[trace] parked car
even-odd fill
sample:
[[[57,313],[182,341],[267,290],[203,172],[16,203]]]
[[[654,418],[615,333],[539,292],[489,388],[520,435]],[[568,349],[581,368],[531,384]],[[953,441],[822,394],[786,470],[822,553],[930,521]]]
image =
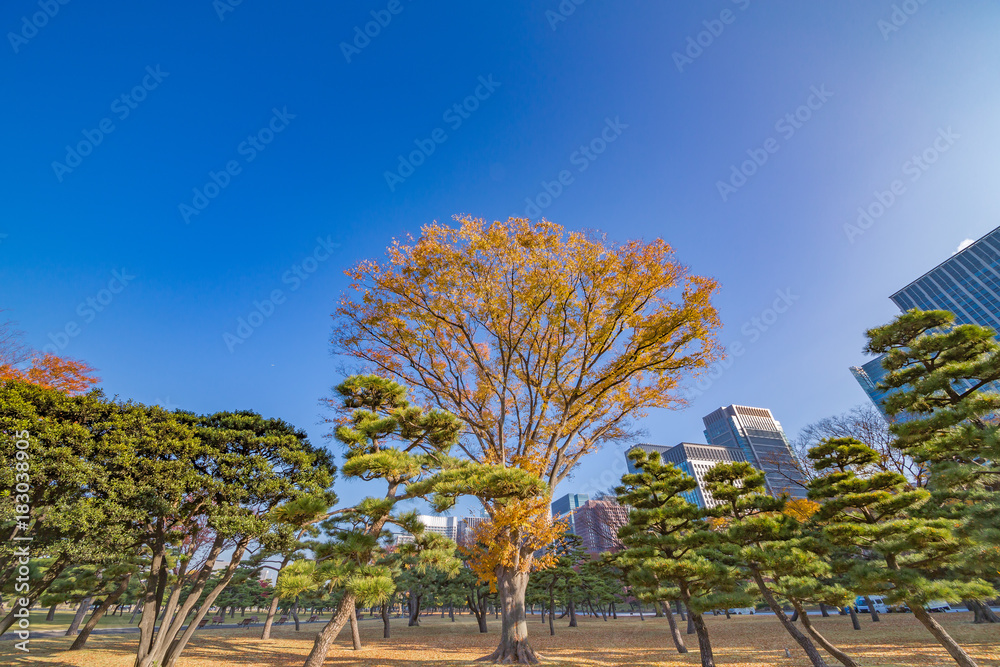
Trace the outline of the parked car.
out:
[[[877,613],[889,613],[890,609],[884,602],[884,598],[881,596],[868,596]],[[863,596],[857,596],[855,602],[855,611],[861,613],[870,613],[868,605]]]
[[[931,600],[925,606],[926,610],[932,612],[949,612],[952,610],[950,606],[947,602],[940,600]]]
[[[728,611],[729,614],[744,614],[755,615],[755,607],[746,607],[744,608],[730,608]]]

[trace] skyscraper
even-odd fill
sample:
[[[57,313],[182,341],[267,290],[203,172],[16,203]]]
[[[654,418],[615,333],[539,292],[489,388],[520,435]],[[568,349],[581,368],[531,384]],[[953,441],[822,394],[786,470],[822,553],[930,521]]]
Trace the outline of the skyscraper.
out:
[[[704,485],[703,477],[705,472],[719,462],[737,462],[747,460],[742,451],[734,448],[695,443],[681,443],[672,447],[647,444],[636,445],[628,450],[641,449],[647,452],[658,452],[662,461],[672,463],[697,481],[698,488],[682,494],[688,501],[701,507],[714,507],[717,503]],[[636,472],[633,461],[627,458],[629,473]]]
[[[573,532],[581,538],[581,544],[588,554],[593,556],[605,552],[618,552],[622,547],[618,535],[618,530],[628,522],[628,510],[615,500],[606,498],[598,500],[588,500],[575,510],[575,528]]]
[[[923,310],[946,310],[955,314],[955,324],[976,324],[992,328],[996,332],[1000,332],[1000,226],[970,245],[957,252],[937,266],[889,297],[902,312],[915,308]],[[882,402],[889,392],[879,390],[876,385],[885,372],[881,367],[881,356],[860,366],[851,367],[851,371],[867,395],[887,419],[892,420],[885,412]]]
[[[588,494],[567,494],[552,502],[551,507],[551,514],[554,519],[562,519],[567,521],[569,531],[575,533],[575,516],[576,510],[589,500]]]
[[[806,491],[802,485],[805,481],[780,424],[768,409],[736,405],[731,405],[717,410],[702,418],[706,428],[705,435],[709,444],[741,450],[749,463],[764,473],[767,490],[772,495],[787,493],[794,498],[806,498]]]
[[[956,324],[978,324],[1000,331],[1000,228],[997,228],[960,251],[889,297],[903,312],[915,308],[923,310],[947,310],[955,314]]]

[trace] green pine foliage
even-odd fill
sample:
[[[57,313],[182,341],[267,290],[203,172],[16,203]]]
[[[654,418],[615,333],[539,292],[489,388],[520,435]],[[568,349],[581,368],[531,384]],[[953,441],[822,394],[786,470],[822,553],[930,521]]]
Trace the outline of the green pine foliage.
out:
[[[961,523],[951,519],[931,516],[922,509],[931,499],[930,491],[912,488],[903,475],[895,472],[879,472],[862,478],[858,473],[878,458],[878,453],[859,441],[849,438],[829,439],[809,450],[808,457],[821,475],[810,483],[809,497],[823,503],[813,518],[829,541],[854,553],[847,572],[855,590],[883,595],[889,604],[906,603],[917,617],[960,664],[967,667],[975,664],[942,627],[927,614],[923,606],[932,599],[988,598],[996,593],[984,580],[967,577],[961,570],[971,541],[959,531]]]

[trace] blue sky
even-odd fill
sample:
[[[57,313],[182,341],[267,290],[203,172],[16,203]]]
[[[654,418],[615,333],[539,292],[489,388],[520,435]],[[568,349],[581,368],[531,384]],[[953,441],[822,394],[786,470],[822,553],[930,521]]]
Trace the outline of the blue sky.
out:
[[[1000,152],[999,7],[990,1],[692,2],[560,2],[463,3],[414,0],[284,4],[181,0],[166,8],[129,4],[10,0],[0,12],[4,145],[0,175],[5,203],[0,235],[0,305],[38,348],[47,345],[98,366],[107,393],[201,412],[249,408],[301,425],[322,443],[320,400],[340,378],[328,341],[335,301],[346,285],[343,269],[363,258],[380,256],[391,238],[461,213],[497,219],[529,213],[575,228],[599,228],[618,240],[664,237],[693,272],[717,278],[724,344],[743,350],[679,412],[654,411],[643,421],[645,440],[666,444],[702,439],[701,416],[730,402],[769,407],[793,437],[803,425],[866,400],[847,369],[862,360],[863,331],[895,315],[888,295],[1000,223],[996,160]],[[622,453],[613,446],[589,458],[559,493],[609,486]],[[239,333],[239,318],[249,319],[257,301],[267,315]],[[554,198],[546,196],[563,170],[572,178]],[[349,501],[365,490],[342,482],[338,490]],[[411,172],[399,159],[421,149]],[[859,207],[873,216],[858,226]],[[264,304],[279,289],[281,304]]]

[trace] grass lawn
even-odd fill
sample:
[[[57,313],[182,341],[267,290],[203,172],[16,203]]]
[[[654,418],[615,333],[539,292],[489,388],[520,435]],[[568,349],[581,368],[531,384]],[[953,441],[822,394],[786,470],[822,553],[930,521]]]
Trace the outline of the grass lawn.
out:
[[[673,651],[665,619],[649,618],[644,621],[632,618],[604,621],[581,617],[578,629],[566,628],[566,619],[560,620],[553,638],[537,617],[528,625],[535,648],[555,664],[595,666],[664,667],[699,664],[695,635],[686,636],[691,653],[682,656]],[[423,619],[420,628],[407,628],[403,619],[393,619],[393,639],[383,640],[381,621],[367,619],[361,622],[363,651],[351,651],[349,631],[345,628],[327,660],[326,665],[376,667],[446,667],[469,664],[475,658],[489,653],[496,646],[498,622],[490,618],[490,634],[479,635],[473,618],[463,614],[455,623],[436,617]],[[848,616],[815,617],[815,625],[832,641],[848,651],[861,665],[942,665],[955,664],[911,614],[884,615],[879,625],[862,616],[862,631],[853,631]],[[270,641],[259,641],[260,629],[205,629],[196,634],[179,663],[184,667],[300,666],[322,624],[308,624],[297,634],[292,625],[276,628]],[[808,666],[808,659],[773,617],[757,616],[707,617],[716,659],[718,665],[763,666]],[[95,635],[83,651],[69,652],[70,638],[32,639],[30,652],[22,664],[62,667],[131,667],[137,635]],[[970,613],[956,613],[935,616],[983,667],[1000,667],[1000,629],[995,625],[972,625]],[[0,644],[0,664],[12,664],[22,653],[15,651],[11,641]],[[793,658],[785,658],[786,646]],[[830,665],[840,665],[830,657]]]
[[[30,613],[31,627],[32,631],[66,631],[75,615],[75,609],[57,610],[52,621],[46,621],[47,609],[34,608]],[[97,628],[127,627],[132,612],[128,612],[123,615],[111,617],[110,614],[106,614],[98,621]],[[81,622],[81,626],[86,622],[93,611],[89,609]],[[133,627],[137,625],[139,618],[137,614]]]

